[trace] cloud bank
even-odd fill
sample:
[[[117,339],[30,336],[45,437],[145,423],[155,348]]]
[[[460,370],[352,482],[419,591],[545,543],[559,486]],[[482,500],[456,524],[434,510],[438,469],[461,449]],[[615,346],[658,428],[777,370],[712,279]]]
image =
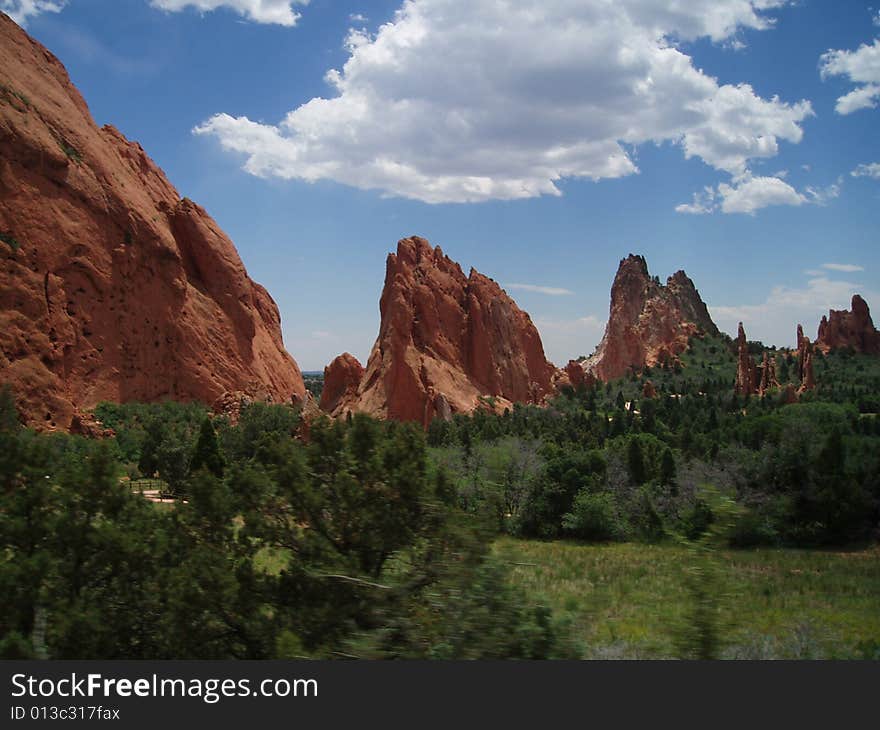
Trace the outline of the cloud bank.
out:
[[[286,26],[290,27],[295,25],[301,16],[293,9],[295,5],[307,5],[310,0],[149,0],[150,6],[169,12],[176,12],[191,8],[204,13],[222,8],[231,10],[253,22]],[[17,23],[24,26],[30,18],[46,12],[59,12],[67,5],[67,0],[0,0],[0,9],[8,14]]]
[[[325,75],[334,92],[331,98],[314,98],[292,110],[276,125],[225,112],[216,114],[193,131],[215,137],[225,149],[245,156],[244,169],[252,175],[309,181],[326,180],[432,203],[508,200],[561,194],[558,183],[565,178],[608,179],[639,172],[628,148],[649,142],[679,144],[684,154],[737,177],[747,173],[750,160],[776,156],[780,140],[798,144],[802,138],[801,122],[813,113],[810,102],[760,98],[748,83],[722,85],[696,67],[675,42],[705,38],[726,43],[744,29],[763,30],[773,26],[767,12],[785,0],[693,0],[685,4],[658,0],[530,0],[478,3],[468,0],[406,0],[393,18],[374,34],[352,29],[347,39],[348,59],[341,70],[331,70]]]

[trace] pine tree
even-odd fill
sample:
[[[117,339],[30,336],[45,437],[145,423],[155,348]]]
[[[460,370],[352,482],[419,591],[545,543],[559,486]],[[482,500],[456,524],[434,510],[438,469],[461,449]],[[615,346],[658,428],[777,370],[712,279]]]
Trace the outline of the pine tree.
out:
[[[217,478],[222,478],[225,467],[225,460],[220,450],[217,435],[210,418],[206,417],[203,422],[191,462],[191,470],[195,472],[204,467]]]
[[[663,453],[661,461],[660,476],[661,484],[666,485],[671,485],[675,483],[676,477],[676,466],[673,454],[669,448],[666,448]]]
[[[638,438],[631,438],[629,443],[628,452],[628,464],[630,476],[634,484],[639,485],[643,484],[646,480],[646,469],[643,455],[640,443]]]

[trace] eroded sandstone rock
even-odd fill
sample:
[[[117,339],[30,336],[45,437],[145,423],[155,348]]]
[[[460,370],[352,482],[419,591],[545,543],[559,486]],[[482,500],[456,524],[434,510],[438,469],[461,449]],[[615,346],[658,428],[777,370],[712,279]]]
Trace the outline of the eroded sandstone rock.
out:
[[[830,310],[828,316],[823,316],[819,326],[815,346],[825,354],[834,349],[852,348],[855,352],[880,356],[880,332],[875,327],[871,317],[868,305],[860,295],[856,294],[851,299],[851,310]]]
[[[650,275],[644,257],[631,255],[621,261],[612,287],[609,317],[603,338],[595,353],[584,363],[584,369],[594,374],[599,380],[606,381],[621,377],[633,370],[637,371],[663,363],[673,364],[679,354],[686,350],[692,337],[698,334],[719,335],[718,330],[692,281],[682,270],[669,277],[665,286]]]
[[[59,60],[4,15],[0,14],[0,349],[0,381],[12,383],[19,406],[31,427],[69,429],[76,413],[103,401],[197,400],[210,404],[228,392],[265,393],[279,403],[305,391],[300,371],[283,346],[278,308],[265,290],[250,279],[231,241],[201,207],[181,197],[141,147],[110,126],[98,128]]]
[[[399,240],[396,252],[388,255],[384,288],[380,299],[381,329],[356,392],[350,393],[350,381],[341,376],[344,367],[338,363],[339,379],[334,378],[326,406],[332,416],[347,412],[362,412],[378,417],[429,424],[435,417],[446,418],[482,407],[499,412],[516,402],[539,403],[553,391],[554,366],[546,360],[541,339],[529,316],[521,310],[496,282],[473,269],[465,276],[460,266],[420,237]]]

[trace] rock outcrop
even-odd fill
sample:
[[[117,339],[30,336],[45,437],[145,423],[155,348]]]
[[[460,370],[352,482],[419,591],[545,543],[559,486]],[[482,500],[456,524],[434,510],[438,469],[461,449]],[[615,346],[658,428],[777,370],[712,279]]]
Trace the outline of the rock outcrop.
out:
[[[546,360],[540,336],[526,313],[522,312],[497,283],[474,270],[465,276],[460,266],[420,237],[399,240],[396,253],[388,255],[385,282],[380,302],[381,326],[356,393],[336,399],[343,378],[335,379],[327,403],[331,416],[357,411],[384,418],[428,424],[436,417],[446,418],[482,407],[498,411],[516,402],[539,403],[553,391],[554,366]]]
[[[801,394],[815,388],[812,360],[813,348],[808,338],[804,336],[802,327],[798,324],[797,333],[797,374],[801,386],[790,383],[781,384],[777,377],[775,355],[765,351],[760,365],[756,365],[754,360],[750,354],[743,324],[739,323],[736,343],[737,351],[737,367],[735,383],[735,392],[739,395],[757,395],[763,398],[772,392],[779,392],[782,403],[796,402]]]
[[[816,385],[815,381],[813,365],[813,351],[814,347],[808,337],[804,336],[802,326],[798,323],[797,330],[797,348],[798,352],[797,356],[798,374],[800,385],[798,389],[798,393],[802,393],[814,389]]]
[[[775,356],[770,356],[768,352],[764,352],[762,362],[758,369],[759,374],[758,379],[758,394],[763,397],[772,389],[781,387],[776,375],[776,361]]]
[[[691,337],[698,334],[719,335],[718,330],[692,281],[682,270],[669,277],[665,286],[650,276],[645,258],[632,254],[621,261],[612,287],[609,318],[603,338],[595,353],[583,363],[584,369],[603,381],[619,378],[632,370],[638,371],[665,362],[672,363],[688,346]]]
[[[747,340],[742,322],[738,324],[737,349],[737,367],[735,383],[735,392],[739,395],[749,395],[757,393],[760,380],[758,370],[753,359],[749,353]]]
[[[823,316],[819,326],[815,347],[825,353],[835,349],[852,348],[855,352],[880,356],[880,332],[874,326],[867,303],[860,295],[856,294],[851,299],[851,310],[830,310],[828,316]]]
[[[357,392],[365,371],[360,362],[352,355],[346,352],[334,359],[324,370],[324,379],[320,402],[320,408],[327,413],[337,412],[345,403],[351,403],[357,396]]]
[[[26,421],[37,428],[70,428],[77,413],[102,401],[198,400],[211,404],[228,392],[242,392],[283,403],[305,391],[299,368],[283,347],[278,309],[266,291],[250,279],[231,241],[201,207],[181,197],[141,147],[110,126],[98,128],[59,60],[0,12],[0,364],[0,382],[11,382]]]

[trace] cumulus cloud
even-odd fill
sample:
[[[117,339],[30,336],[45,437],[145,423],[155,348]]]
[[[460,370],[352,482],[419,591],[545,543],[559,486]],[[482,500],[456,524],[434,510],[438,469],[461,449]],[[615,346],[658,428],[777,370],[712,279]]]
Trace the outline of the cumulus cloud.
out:
[[[517,199],[560,194],[558,183],[564,178],[613,179],[639,172],[627,149],[648,142],[678,143],[687,157],[697,157],[717,169],[741,176],[751,159],[776,156],[780,141],[799,142],[803,134],[800,123],[813,112],[809,103],[761,98],[749,84],[723,85],[696,68],[675,42],[706,37],[721,43],[743,28],[761,30],[773,25],[767,11],[785,0],[695,0],[685,3],[658,0],[525,0],[515,3],[476,3],[471,0],[405,0],[393,19],[374,34],[352,29],[346,41],[349,56],[343,67],[325,75],[333,91],[331,98],[314,98],[291,111],[279,124],[263,124],[246,117],[220,112],[194,129],[195,133],[217,137],[223,148],[245,156],[244,169],[253,175],[310,181],[323,179],[432,203]]]
[[[848,309],[853,294],[859,293],[871,304],[880,301],[880,292],[869,289],[857,282],[831,279],[824,274],[809,279],[804,286],[775,286],[762,303],[733,306],[709,306],[711,316],[718,326],[729,333],[735,334],[738,322],[743,321],[749,338],[783,346],[791,346],[795,344],[796,323],[803,324],[806,334],[812,337],[822,315],[830,309]]]
[[[30,17],[36,16],[42,13],[51,12],[56,13],[61,11],[66,4],[66,0],[0,0],[0,10],[6,13],[18,24],[24,26]]]
[[[782,205],[799,206],[804,204],[825,205],[840,195],[842,178],[825,187],[806,186],[802,193],[781,178],[785,175],[765,176],[754,176],[748,171],[742,175],[735,177],[732,184],[721,183],[715,188],[708,186],[693,195],[692,202],[678,205],[675,209],[678,213],[691,214],[708,214],[720,211],[729,214],[738,213],[752,215],[763,208]]]
[[[843,50],[829,50],[820,57],[820,74],[823,79],[835,76],[846,77],[851,83],[859,85],[855,89],[837,99],[836,110],[838,114],[847,115],[859,110],[876,107],[880,98],[880,39],[875,39],[872,44],[862,44],[855,51]]]
[[[850,174],[853,177],[869,177],[875,179],[880,179],[880,163],[867,163],[858,165]]]
[[[177,12],[190,7],[202,12],[206,12],[224,8],[232,10],[246,18],[258,23],[277,24],[285,26],[294,26],[301,16],[292,8],[296,5],[307,5],[310,0],[149,0],[151,6],[169,12]],[[24,26],[29,18],[47,12],[58,12],[66,6],[68,0],[0,0],[0,9],[10,15],[13,20]]]
[[[725,213],[740,213],[753,214],[758,210],[769,206],[780,205],[800,206],[806,201],[806,197],[784,181],[775,177],[752,177],[741,183],[734,185],[720,184],[718,190],[721,200],[721,210]]]
[[[256,23],[275,24],[291,27],[295,25],[301,16],[298,12],[294,11],[294,5],[307,5],[310,0],[149,0],[152,6],[165,11],[174,12],[180,11],[190,7],[202,12],[206,12],[224,8],[229,9]]]
[[[570,290],[563,288],[543,286],[531,284],[513,283],[505,285],[507,289],[524,291],[543,294],[553,296],[561,296],[572,295],[575,293]]]

